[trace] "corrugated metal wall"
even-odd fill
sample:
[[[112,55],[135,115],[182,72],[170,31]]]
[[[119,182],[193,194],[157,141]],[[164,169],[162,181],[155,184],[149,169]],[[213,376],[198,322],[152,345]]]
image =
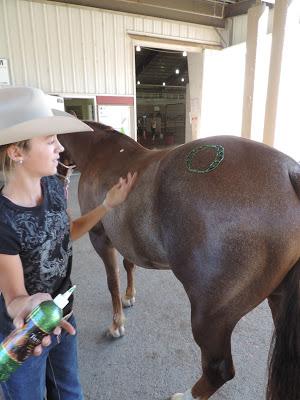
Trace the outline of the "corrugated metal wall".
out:
[[[220,41],[219,35],[214,28],[147,17],[138,16],[64,4],[54,4],[44,1],[14,0],[0,0],[0,57],[9,59],[12,84],[37,86],[49,93],[72,94],[107,94],[134,95],[134,69],[132,40],[127,33],[128,31],[147,35],[152,34],[170,38],[192,40],[219,45]]]
[[[247,14],[239,16],[233,18],[232,29],[232,41],[231,45],[233,45],[241,43],[246,41],[247,37],[247,18],[248,18]],[[272,33],[272,29],[273,21],[274,10],[272,8],[269,12],[268,29],[267,33]]]

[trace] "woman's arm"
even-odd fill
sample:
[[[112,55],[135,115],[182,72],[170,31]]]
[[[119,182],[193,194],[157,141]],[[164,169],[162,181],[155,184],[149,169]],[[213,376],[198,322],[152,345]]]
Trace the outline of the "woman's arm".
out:
[[[73,221],[70,221],[70,230],[71,238],[73,241],[78,239],[86,233],[102,219],[106,213],[110,211],[110,210],[123,202],[127,197],[135,182],[137,177],[137,173],[132,174],[128,173],[126,178],[120,178],[118,183],[109,190],[103,203],[88,213],[84,215]]]
[[[14,255],[0,254],[0,290],[3,294],[9,316],[14,319],[22,306],[28,299],[30,297],[25,288],[22,264],[19,255]]]
[[[38,293],[31,296],[28,294],[25,287],[22,263],[19,255],[14,255],[0,254],[0,292],[2,292],[5,302],[8,314],[13,319],[14,325],[18,328],[22,327],[25,319],[34,308],[42,302],[48,300],[52,299],[51,295],[46,293]],[[74,328],[68,322],[64,321],[60,325],[71,334],[75,334]],[[43,346],[48,346],[51,342],[50,336],[46,336],[42,341]],[[39,355],[42,351],[42,346],[36,346],[33,355]],[[58,327],[53,331],[56,335],[60,334],[62,328]]]

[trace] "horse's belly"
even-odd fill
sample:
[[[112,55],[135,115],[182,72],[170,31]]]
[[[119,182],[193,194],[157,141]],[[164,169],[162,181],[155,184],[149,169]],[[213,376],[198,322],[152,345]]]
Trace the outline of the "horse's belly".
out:
[[[115,224],[111,223],[107,223],[103,221],[105,230],[113,245],[124,258],[141,267],[152,269],[170,269],[169,263],[161,242],[150,230],[145,238],[142,232],[137,233],[126,229],[125,227],[120,225],[116,228]]]
[[[136,252],[134,248],[130,248],[131,246],[123,247],[121,242],[119,246],[115,241],[113,243],[116,248],[123,257],[138,266],[149,269],[167,270],[171,268],[170,267],[169,263],[158,254],[153,254],[154,252],[150,256],[146,251],[142,253]]]
[[[131,261],[135,264],[141,267],[148,269],[166,270],[168,270],[170,269],[170,265],[166,263],[163,263],[151,260],[149,260],[141,263],[139,262],[135,262]]]

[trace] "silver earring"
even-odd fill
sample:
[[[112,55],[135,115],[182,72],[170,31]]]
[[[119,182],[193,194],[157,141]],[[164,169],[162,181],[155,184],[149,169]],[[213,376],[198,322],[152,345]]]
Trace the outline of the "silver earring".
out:
[[[17,161],[17,164],[22,164],[23,162],[23,160],[21,159]]]

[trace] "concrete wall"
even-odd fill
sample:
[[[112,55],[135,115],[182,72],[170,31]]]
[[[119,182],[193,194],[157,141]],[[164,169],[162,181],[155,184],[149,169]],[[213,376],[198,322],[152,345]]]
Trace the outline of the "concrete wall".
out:
[[[203,76],[201,114],[200,136],[202,137],[227,134],[240,136],[241,130],[244,81],[245,59],[245,44],[238,45],[229,47],[221,51],[205,50],[204,53]]]

